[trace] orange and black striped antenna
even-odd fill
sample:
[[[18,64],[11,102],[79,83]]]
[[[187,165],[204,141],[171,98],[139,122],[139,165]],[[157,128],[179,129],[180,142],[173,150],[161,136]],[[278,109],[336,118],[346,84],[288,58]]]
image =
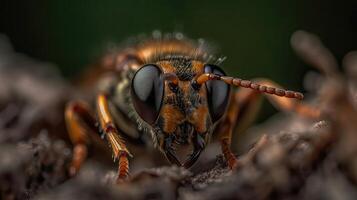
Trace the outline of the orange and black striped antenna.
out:
[[[302,93],[289,90],[262,85],[255,83],[249,80],[243,80],[243,79],[226,76],[219,75],[210,73],[206,73],[199,75],[194,82],[194,84],[201,85],[206,82],[210,80],[220,80],[230,85],[234,85],[234,86],[247,88],[255,90],[261,93],[265,93],[279,96],[283,97],[299,99],[303,99],[304,97]]]

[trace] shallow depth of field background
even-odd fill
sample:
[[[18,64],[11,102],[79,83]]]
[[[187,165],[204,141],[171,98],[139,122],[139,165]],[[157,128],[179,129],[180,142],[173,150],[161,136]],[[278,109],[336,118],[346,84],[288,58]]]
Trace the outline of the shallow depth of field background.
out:
[[[38,59],[54,63],[67,78],[75,77],[85,66],[94,61],[103,51],[108,43],[118,43],[129,37],[145,33],[149,34],[156,29],[166,32],[181,31],[191,38],[204,38],[216,45],[219,49],[220,55],[228,56],[223,65],[228,74],[238,76],[242,78],[265,77],[272,79],[289,89],[302,90],[302,79],[309,67],[298,59],[290,47],[290,36],[295,30],[302,29],[317,34],[339,59],[348,52],[357,49],[357,1],[302,0],[288,1],[281,0],[267,1],[219,1],[159,0],[155,1],[145,0],[77,1],[62,0],[40,1],[12,1],[6,0],[0,2],[0,33],[4,33],[9,37],[17,52],[21,52]],[[267,115],[272,112],[272,108],[266,110]]]

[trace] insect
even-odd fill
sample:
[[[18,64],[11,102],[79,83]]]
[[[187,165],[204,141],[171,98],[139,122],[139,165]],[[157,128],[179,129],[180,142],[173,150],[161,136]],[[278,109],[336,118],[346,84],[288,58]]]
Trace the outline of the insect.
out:
[[[74,145],[73,156],[69,172],[73,175],[77,173],[88,154],[89,135],[94,132],[99,133],[96,123],[111,147],[114,158],[118,160],[118,181],[127,179],[129,170],[129,159],[132,155],[127,147],[123,136],[127,135],[125,127],[129,124],[135,125],[138,135],[148,134],[151,141],[166,157],[170,163],[189,168],[194,164],[214,134],[218,135],[222,151],[229,167],[233,169],[237,166],[238,160],[230,149],[232,135],[235,125],[251,114],[245,108],[255,105],[259,96],[263,95],[280,110],[293,111],[308,116],[317,116],[316,111],[295,99],[303,99],[302,93],[281,89],[279,85],[267,79],[245,80],[228,76],[219,66],[219,59],[214,62],[208,49],[202,43],[183,38],[179,34],[179,37],[155,37],[145,40],[114,53],[107,57],[103,70],[112,73],[117,79],[109,84],[106,88],[96,94],[96,108],[94,113],[87,103],[80,101],[73,101],[68,104],[65,111],[65,118],[70,138]],[[192,146],[192,152],[184,162],[177,158],[175,149],[186,145]],[[232,86],[249,89],[233,90]]]

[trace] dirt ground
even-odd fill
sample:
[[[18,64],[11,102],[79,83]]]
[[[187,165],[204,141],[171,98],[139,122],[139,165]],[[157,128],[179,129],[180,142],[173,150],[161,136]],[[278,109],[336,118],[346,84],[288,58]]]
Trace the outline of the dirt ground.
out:
[[[51,64],[38,61],[13,51],[6,37],[0,36],[0,188],[0,199],[180,199],[184,200],[201,199],[357,199],[357,94],[356,90],[357,64],[357,52],[351,52],[342,60],[343,74],[339,69],[337,62],[330,52],[324,47],[316,36],[299,30],[292,37],[292,47],[303,60],[313,66],[318,72],[310,73],[305,80],[305,87],[309,94],[306,102],[318,108],[321,112],[320,119],[308,119],[292,113],[281,113],[250,129],[241,140],[242,152],[239,156],[239,167],[234,172],[227,168],[223,156],[218,153],[206,157],[192,171],[172,166],[142,167],[132,171],[130,179],[126,182],[119,185],[114,184],[115,176],[115,165],[108,156],[108,163],[103,164],[100,160],[90,159],[75,178],[68,177],[68,167],[72,153],[71,145],[68,140],[63,119],[63,111],[65,103],[74,96],[74,92],[68,81],[64,80]]]

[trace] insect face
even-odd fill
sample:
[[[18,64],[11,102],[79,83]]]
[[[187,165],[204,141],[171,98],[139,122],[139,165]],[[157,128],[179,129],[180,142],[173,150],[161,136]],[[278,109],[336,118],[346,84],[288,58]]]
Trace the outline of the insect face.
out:
[[[171,162],[181,166],[182,164],[176,156],[175,147],[180,148],[186,145],[191,145],[193,150],[189,157],[182,165],[189,168],[197,159],[208,141],[213,130],[213,125],[222,117],[225,112],[229,97],[230,89],[229,85],[224,82],[216,80],[211,80],[202,85],[197,84],[196,78],[203,73],[211,73],[219,75],[226,75],[218,66],[203,64],[202,62],[190,60],[183,58],[169,59],[171,60],[163,60],[154,64],[145,65],[137,71],[132,80],[132,85],[131,89],[134,106],[138,114],[146,123],[150,124],[155,132],[160,149],[164,152],[166,156]]]

